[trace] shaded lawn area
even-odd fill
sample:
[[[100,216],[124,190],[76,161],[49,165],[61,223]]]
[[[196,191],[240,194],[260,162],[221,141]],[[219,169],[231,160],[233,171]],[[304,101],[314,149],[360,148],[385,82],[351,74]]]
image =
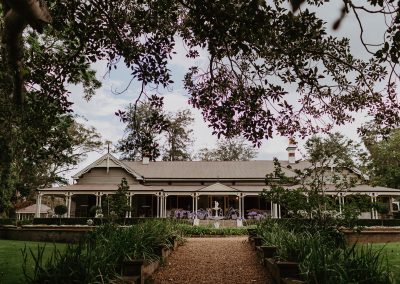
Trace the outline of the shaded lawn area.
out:
[[[21,250],[22,251],[26,244],[27,251],[29,258],[30,262],[28,264],[28,271],[33,272],[34,264],[29,249],[33,249],[32,250],[36,255],[38,246],[39,244],[41,246],[46,245],[43,259],[46,260],[50,257],[53,251],[54,247],[54,243],[34,242],[24,241],[4,240],[0,240],[0,284],[4,284],[25,283],[24,278],[22,267],[23,259]],[[56,247],[61,250],[64,250],[67,244],[56,243]]]
[[[400,284],[400,242],[396,242],[392,243],[378,243],[372,244],[373,249],[382,250],[382,255],[387,255],[388,261],[391,266],[391,270],[394,274],[398,284],[399,282]]]

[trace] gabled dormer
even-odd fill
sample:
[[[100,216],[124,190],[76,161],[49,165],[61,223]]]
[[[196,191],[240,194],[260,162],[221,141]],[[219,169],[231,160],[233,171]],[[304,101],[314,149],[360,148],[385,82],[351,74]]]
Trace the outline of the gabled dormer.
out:
[[[73,176],[72,177],[76,182],[78,184],[116,184],[120,183],[122,178],[125,177],[129,184],[133,184],[143,180],[142,176],[130,168],[121,161],[109,153],[107,153],[85,168]]]

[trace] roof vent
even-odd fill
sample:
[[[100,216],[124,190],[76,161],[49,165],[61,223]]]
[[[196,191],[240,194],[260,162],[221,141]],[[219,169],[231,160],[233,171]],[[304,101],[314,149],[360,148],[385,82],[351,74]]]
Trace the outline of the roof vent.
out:
[[[142,162],[143,165],[148,165],[150,161],[150,158],[148,157],[143,157]]]

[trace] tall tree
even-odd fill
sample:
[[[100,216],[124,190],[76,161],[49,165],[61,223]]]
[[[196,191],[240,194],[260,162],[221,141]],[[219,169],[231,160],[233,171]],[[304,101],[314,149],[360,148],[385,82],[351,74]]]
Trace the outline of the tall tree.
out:
[[[369,131],[363,133],[363,141],[370,155],[370,160],[369,167],[371,180],[374,184],[382,186],[400,189],[400,129],[396,129],[389,134],[385,136],[380,135],[380,131],[375,131],[377,128],[369,124],[368,127]]]
[[[307,140],[305,145],[306,155],[306,159],[311,165],[308,169],[303,172],[306,178],[311,177],[314,182],[319,183],[314,187],[321,187],[323,190],[326,184],[334,184],[338,190],[346,190],[351,187],[356,183],[364,179],[365,171],[366,153],[359,144],[339,133],[334,133],[324,137],[318,136],[314,136]],[[357,172],[357,178],[352,174],[353,170]]]
[[[128,196],[129,186],[127,180],[123,177],[121,181],[118,185],[118,188],[114,195],[107,195],[107,196],[103,202],[103,208],[102,212],[107,212],[107,216],[110,217],[114,217],[111,215],[115,215],[115,216],[120,218],[124,218],[127,211],[131,210],[130,206],[128,204]]]
[[[69,139],[73,139],[68,133],[73,122],[73,117],[69,114],[71,104],[68,99],[67,83],[82,84],[86,95],[91,96],[100,85],[84,56],[75,50],[71,51],[71,45],[77,46],[78,42],[72,43],[66,32],[56,31],[55,25],[42,30],[46,21],[39,22],[44,19],[38,13],[31,17],[27,13],[15,10],[16,1],[3,1],[0,7],[3,16],[0,20],[2,39],[0,58],[0,140],[2,156],[0,160],[0,214],[4,213],[17,199],[18,195],[27,196],[36,188],[50,185],[61,180],[57,173],[61,166],[71,165],[72,160],[65,162],[66,151],[73,148],[75,144]],[[44,8],[43,2],[33,1],[19,1],[19,8],[26,9],[26,4],[35,6],[34,10]],[[40,35],[28,27],[24,32],[27,23],[36,30],[44,33]],[[32,12],[28,6],[26,12]],[[78,134],[74,139],[78,139]]]
[[[200,160],[209,161],[247,161],[252,159],[256,157],[257,153],[256,149],[254,147],[247,144],[244,138],[233,138],[229,139],[218,140],[216,148],[212,149],[204,148],[199,150],[198,157]]]
[[[364,181],[364,176],[356,167],[362,164],[365,158],[366,154],[362,149],[360,144],[349,139],[338,133],[334,133],[325,137],[315,136],[307,140],[305,146],[306,152],[306,158],[309,163],[308,167],[300,170],[295,170],[296,177],[289,178],[285,176],[277,159],[274,159],[275,172],[267,175],[266,182],[272,188],[263,190],[262,196],[271,201],[281,204],[284,208],[287,214],[291,213],[295,217],[315,219],[317,226],[329,227],[334,224],[338,226],[345,225],[352,227],[355,225],[361,212],[369,211],[372,205],[369,196],[365,195],[353,195],[350,197],[346,197],[346,203],[341,205],[341,211],[339,215],[339,205],[338,199],[340,194],[347,191],[356,184]],[[326,195],[326,189],[336,190],[336,195],[330,196]],[[342,218],[336,219],[337,215]],[[296,184],[295,188],[291,187]]]
[[[184,161],[191,160],[190,147],[193,143],[193,131],[190,127],[194,121],[194,119],[189,109],[182,110],[175,113],[168,113],[167,116],[168,125],[165,131],[166,144],[164,144],[163,151],[162,160],[167,161]]]
[[[125,137],[119,141],[118,148],[122,153],[122,158],[130,160],[141,160],[145,157],[149,157],[154,162],[161,154],[161,150],[160,141],[162,133],[167,129],[168,123],[165,113],[160,105],[155,104],[150,101],[148,101],[137,106],[132,104],[129,105],[126,112],[120,112],[119,115],[121,117],[122,121],[126,123],[125,133]]]
[[[0,171],[2,175],[0,179],[0,212],[4,212],[21,197],[26,197],[30,198],[37,188],[49,187],[55,183],[67,183],[62,174],[76,166],[90,151],[97,150],[101,144],[100,137],[94,128],[88,128],[76,122],[74,117],[70,114],[64,114],[59,108],[58,103],[49,98],[38,98],[30,93],[26,93],[24,112],[17,112],[11,115],[8,108],[5,112],[0,112],[0,124],[9,126],[5,128],[0,127],[0,140],[2,144],[2,159],[0,163]]]
[[[117,113],[126,124],[125,133],[125,137],[119,141],[118,149],[122,152],[123,158],[131,160],[140,160],[144,157],[148,157],[154,161],[161,156],[164,161],[175,161],[190,160],[191,156],[189,152],[189,148],[193,142],[192,135],[193,131],[189,128],[194,120],[189,110],[183,110],[176,113],[167,113],[162,109],[162,105],[155,101],[149,100],[137,106],[130,104],[125,112]]]
[[[30,119],[34,118],[33,123],[39,124],[34,126],[26,124],[26,128],[21,129],[21,131],[14,131],[15,136],[14,141],[18,143],[14,147],[15,154],[13,155],[11,176],[13,181],[11,188],[13,192],[11,200],[14,203],[18,202],[18,197],[22,197],[32,198],[38,188],[50,187],[55,184],[68,184],[68,180],[62,175],[76,167],[78,163],[85,159],[88,152],[99,150],[102,145],[100,136],[93,127],[89,128],[75,121],[73,117],[69,115],[58,116],[51,120],[47,116],[44,119],[36,118],[32,115]]]

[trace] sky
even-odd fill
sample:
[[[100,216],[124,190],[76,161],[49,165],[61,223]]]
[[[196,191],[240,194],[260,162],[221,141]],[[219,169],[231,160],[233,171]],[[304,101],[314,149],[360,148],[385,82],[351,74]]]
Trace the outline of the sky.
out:
[[[70,100],[74,103],[72,107],[75,114],[79,116],[78,121],[90,126],[94,126],[101,135],[104,141],[109,140],[115,144],[124,136],[124,125],[114,113],[118,110],[123,110],[129,103],[133,103],[139,92],[138,84],[133,84],[123,93],[118,95],[114,92],[124,90],[130,79],[130,72],[122,65],[115,71],[105,76],[107,72],[107,62],[98,62],[92,66],[97,72],[97,76],[102,82],[102,86],[91,100],[87,101],[83,98],[83,92],[81,86],[69,85],[71,93]],[[188,98],[182,82],[184,75],[190,66],[207,66],[207,53],[204,51],[200,53],[200,57],[194,60],[189,60],[185,56],[185,49],[181,41],[177,38],[176,53],[173,57],[169,66],[172,72],[173,85],[166,90],[160,90],[164,97],[165,110],[173,112],[183,109],[190,109],[195,117],[193,128],[195,142],[192,150],[196,151],[202,148],[215,146],[217,138],[211,134],[211,130],[204,121],[200,111],[191,107],[188,103]],[[351,49],[353,53],[361,57],[365,56],[365,52],[359,41],[359,28],[354,16],[349,15],[344,20],[338,31],[330,31],[334,36],[351,38]],[[257,159],[271,159],[275,157],[282,160],[287,159],[286,148],[288,144],[288,137],[277,136],[272,139],[264,140],[258,151]],[[338,131],[353,140],[358,140],[357,128],[368,120],[364,113],[354,114],[355,119],[354,123],[334,128],[334,131]],[[343,1],[331,1],[335,3],[328,3],[322,11],[318,11],[319,15],[327,21],[329,26],[339,17],[341,7],[337,4]],[[373,41],[381,33],[382,19],[375,17],[369,17],[365,24],[371,36],[367,39]],[[100,157],[101,153],[94,152],[89,154],[87,159],[78,165],[77,169],[65,175],[68,177]],[[304,153],[303,146],[305,141],[297,139],[299,150],[296,155],[299,160]],[[105,146],[102,155],[106,152]]]

